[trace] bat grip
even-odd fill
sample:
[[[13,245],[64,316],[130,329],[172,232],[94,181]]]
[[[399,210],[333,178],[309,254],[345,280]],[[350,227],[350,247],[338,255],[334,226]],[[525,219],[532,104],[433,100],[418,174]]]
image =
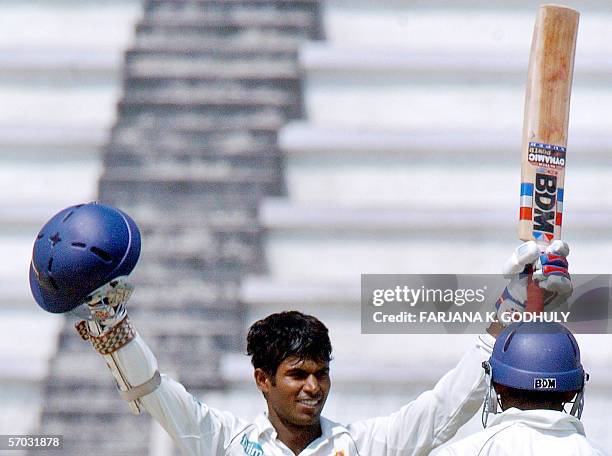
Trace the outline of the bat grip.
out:
[[[535,313],[539,313],[543,312],[544,308],[544,304],[545,290],[539,287],[538,283],[533,278],[533,268],[531,265],[526,268],[528,268],[527,299],[525,311]]]

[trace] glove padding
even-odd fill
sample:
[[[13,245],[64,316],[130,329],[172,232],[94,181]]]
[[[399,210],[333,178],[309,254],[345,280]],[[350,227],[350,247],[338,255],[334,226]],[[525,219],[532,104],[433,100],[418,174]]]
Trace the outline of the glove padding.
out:
[[[568,263],[566,258],[569,254],[569,246],[564,241],[555,240],[542,253],[535,241],[530,241],[520,244],[503,266],[503,275],[511,281],[495,304],[498,315],[507,312],[523,312],[526,306],[528,277],[527,267],[533,265],[532,279],[538,283],[539,287],[546,291],[544,301],[546,311],[557,307],[566,300],[573,290],[571,279],[568,269]]]
[[[90,293],[85,299],[84,303],[76,309],[75,313],[79,318],[91,321],[94,321],[100,325],[102,330],[111,328],[124,319],[127,314],[125,304],[130,298],[134,288],[132,284],[128,281],[128,276],[121,276],[114,279]]]

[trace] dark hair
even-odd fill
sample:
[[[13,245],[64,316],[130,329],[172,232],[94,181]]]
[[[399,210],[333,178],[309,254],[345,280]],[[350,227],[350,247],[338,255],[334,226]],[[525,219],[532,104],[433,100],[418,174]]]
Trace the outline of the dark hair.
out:
[[[254,368],[260,368],[270,376],[274,376],[279,365],[287,358],[293,356],[297,357],[301,360],[309,359],[320,362],[330,362],[332,349],[327,327],[321,321],[314,317],[297,311],[287,311],[273,314],[252,324],[247,334],[247,355],[251,356],[251,362]]]
[[[558,391],[542,391],[526,390],[509,387],[501,385],[505,391],[501,401],[506,402],[510,401],[511,405],[521,409],[534,408],[542,409],[561,410],[564,404],[573,398],[579,391],[560,392]],[[495,382],[496,390],[499,389]]]

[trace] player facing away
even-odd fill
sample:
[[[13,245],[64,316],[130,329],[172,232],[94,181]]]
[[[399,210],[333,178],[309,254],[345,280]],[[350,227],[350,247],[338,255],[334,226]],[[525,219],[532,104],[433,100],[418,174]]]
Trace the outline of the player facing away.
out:
[[[580,421],[584,400],[584,388],[588,377],[581,364],[579,347],[573,335],[563,325],[556,323],[523,322],[510,324],[497,338],[490,360],[482,364],[487,376],[488,389],[483,408],[483,430],[435,452],[435,456],[468,455],[539,455],[571,456],[602,455],[586,438],[584,428]]]
[[[182,385],[159,372],[156,358],[130,321],[125,305],[133,289],[126,278],[137,262],[140,250],[140,236],[137,226],[129,216],[113,207],[92,203],[68,208],[55,215],[41,230],[35,242],[30,272],[30,285],[37,303],[45,310],[55,313],[76,312],[84,319],[77,324],[77,331],[103,356],[117,383],[121,397],[125,399],[135,413],[146,410],[164,427],[184,455],[233,455],[264,456],[300,454],[317,456],[384,455],[425,455],[453,436],[459,427],[471,418],[479,409],[487,388],[481,364],[490,358],[496,329],[477,337],[472,346],[453,369],[441,378],[434,387],[390,415],[343,425],[320,416],[331,386],[330,364],[332,348],[326,326],[314,317],[297,312],[285,312],[271,315],[253,324],[248,333],[247,349],[254,368],[254,379],[267,404],[267,411],[252,422],[245,421],[230,413],[215,410],[188,393]],[[510,267],[517,268],[517,262],[536,261],[536,275],[542,288],[552,283],[556,290],[571,289],[566,260],[556,255],[549,266],[546,254],[536,257],[515,254]],[[519,312],[525,304],[509,293],[498,304],[498,310],[510,308]],[[516,274],[511,281],[513,291],[521,288]]]

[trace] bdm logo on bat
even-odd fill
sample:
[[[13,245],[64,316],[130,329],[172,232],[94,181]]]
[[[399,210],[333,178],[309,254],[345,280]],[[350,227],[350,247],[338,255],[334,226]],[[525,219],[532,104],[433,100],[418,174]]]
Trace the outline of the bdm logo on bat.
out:
[[[534,210],[533,219],[534,226],[532,230],[547,233],[554,233],[555,213],[557,189],[557,180],[556,176],[545,174],[537,173],[535,177],[535,188],[533,206]]]
[[[556,379],[554,378],[535,378],[534,381],[534,389],[556,389]]]

